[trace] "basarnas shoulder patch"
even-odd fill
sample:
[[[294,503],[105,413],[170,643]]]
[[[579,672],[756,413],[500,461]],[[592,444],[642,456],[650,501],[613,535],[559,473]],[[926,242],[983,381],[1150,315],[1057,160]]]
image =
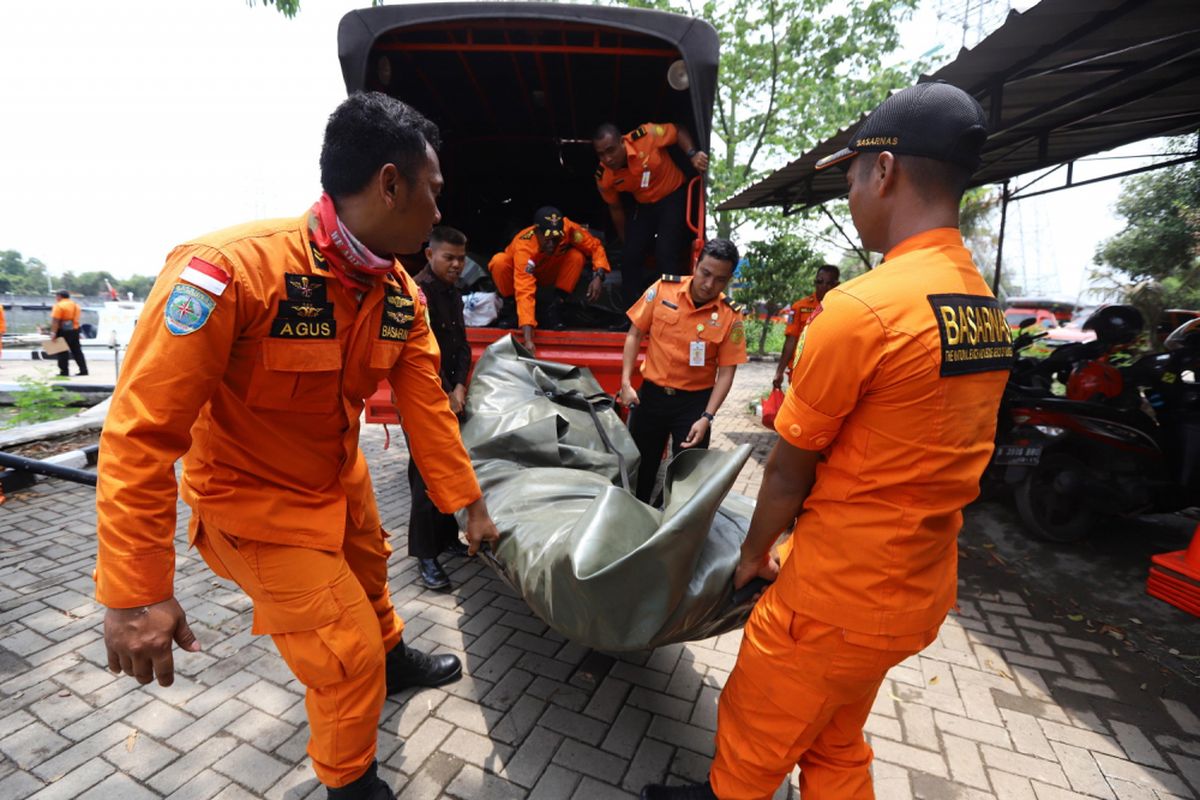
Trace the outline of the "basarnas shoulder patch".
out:
[[[165,326],[172,335],[187,335],[195,332],[205,325],[216,305],[215,299],[200,289],[184,283],[178,283],[173,288],[167,300],[165,311]]]
[[[644,297],[645,303],[652,303],[656,295],[656,289],[652,286],[646,293]]]
[[[743,323],[740,321],[736,321],[730,329],[729,339],[734,344],[741,344],[745,339],[745,333]]]
[[[992,371],[1007,371],[1012,367],[1013,352],[1011,331],[999,302],[991,297],[964,294],[941,294],[927,296],[937,323],[940,337],[942,359],[940,376],[953,376]]]

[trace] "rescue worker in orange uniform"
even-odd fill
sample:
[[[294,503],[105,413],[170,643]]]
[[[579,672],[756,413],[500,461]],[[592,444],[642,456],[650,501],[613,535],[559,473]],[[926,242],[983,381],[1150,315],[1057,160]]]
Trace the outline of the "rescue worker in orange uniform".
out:
[[[690,447],[708,448],[712,424],[732,385],[737,365],[747,361],[742,312],[723,294],[739,258],[736,246],[727,239],[711,239],[705,244],[693,276],[663,276],[626,312],[631,324],[624,343],[621,385],[617,400],[632,410],[628,427],[640,453],[636,496],[644,502],[650,503],[663,450],[670,438],[673,456]],[[650,337],[641,371],[643,378],[639,391],[632,389],[632,376],[643,337]]]
[[[51,341],[61,337],[68,346],[68,350],[57,354],[57,359],[60,377],[69,377],[69,360],[74,357],[78,370],[77,375],[82,376],[88,375],[87,363],[83,353],[80,338],[81,333],[80,326],[81,310],[77,303],[70,299],[70,291],[62,290],[57,293],[57,300],[51,311]]]
[[[890,96],[859,126],[849,146],[816,165],[846,164],[851,216],[866,248],[886,254],[881,266],[829,292],[809,329],[776,428],[781,437],[769,457],[753,517],[734,576],[735,588],[759,576],[773,581],[750,614],[738,658],[719,700],[716,752],[707,783],[681,787],[646,786],[643,800],[768,799],[798,763],[803,798],[872,798],[869,749],[862,728],[887,670],[930,644],[956,598],[958,537],[963,507],[977,496],[980,477],[991,455],[998,406],[1011,361],[1011,337],[1002,310],[973,263],[958,231],[958,208],[987,136],[984,112],[971,96],[945,83],[922,83]],[[791,551],[781,567],[771,553],[772,544],[789,527]]]
[[[785,371],[790,375],[792,363],[797,345],[806,327],[820,308],[823,299],[828,290],[837,286],[840,281],[840,270],[835,266],[826,264],[818,269],[814,281],[814,293],[797,301],[790,306],[787,315],[787,323],[785,329],[785,339],[773,382],[773,386],[777,389],[782,386]]]
[[[2,355],[3,346],[2,339],[2,334],[6,332],[6,318],[3,306],[0,306],[0,355]]]
[[[561,304],[575,289],[583,270],[585,259],[591,262],[594,274],[587,288],[587,301],[592,302],[599,298],[605,275],[612,271],[602,243],[583,226],[563,216],[556,207],[544,206],[534,214],[534,224],[520,231],[503,251],[495,254],[489,262],[489,268],[498,292],[505,300],[515,297],[517,308],[517,324],[522,330],[525,347],[534,353],[533,330],[537,326],[536,309],[536,294],[539,287],[554,286],[556,290],[554,305]]]
[[[709,156],[698,148],[688,130],[672,124],[649,122],[624,135],[611,123],[601,124],[593,135],[593,145],[601,164],[596,172],[597,189],[608,206],[616,232],[624,244],[621,267],[623,292],[627,303],[632,305],[652,280],[646,277],[644,269],[646,258],[654,252],[656,274],[681,274],[684,270],[688,232],[686,224],[687,186],[684,174],[672,159],[668,149],[673,144],[684,152],[691,165],[701,174],[707,170]],[[629,221],[619,196],[622,192],[631,194],[636,202],[636,211]]]
[[[201,649],[173,592],[176,489],[174,462],[183,457],[182,497],[193,509],[187,536],[216,574],[236,582],[254,602],[253,633],[270,635],[295,676],[306,688],[310,754],[317,776],[335,800],[392,800],[393,792],[375,773],[376,733],[385,696],[411,686],[440,685],[461,676],[461,663],[452,655],[432,657],[406,647],[387,585],[388,546],[358,438],[363,402],[385,378],[391,383],[413,453],[441,511],[467,510],[469,551],[497,538],[439,378],[439,356],[419,289],[390,254],[417,250],[440,217],[436,201],[443,182],[436,153],[437,129],[413,109],[380,93],[359,93],[344,101],[329,119],[320,161],[323,195],[301,218],[251,223],[201,237],[171,252],[134,333],[102,436],[97,495],[98,528],[97,599],[107,607],[104,628],[110,670],[168,686],[173,682],[172,640],[188,652]]]

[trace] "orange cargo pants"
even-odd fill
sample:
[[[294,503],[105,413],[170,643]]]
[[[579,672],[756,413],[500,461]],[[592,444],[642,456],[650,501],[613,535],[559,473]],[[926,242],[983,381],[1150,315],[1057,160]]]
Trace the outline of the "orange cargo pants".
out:
[[[387,582],[387,560],[392,550],[381,528],[357,530],[348,518],[342,550],[333,552],[235,538],[193,514],[191,535],[197,549],[215,573],[238,584],[254,602],[253,634],[269,634],[294,675],[306,688],[306,707],[310,728],[308,750],[318,779],[328,787],[343,787],[363,774],[375,758],[376,734],[385,697],[385,654],[400,642],[403,626],[392,605]]]
[[[562,291],[569,293],[573,292],[580,278],[585,262],[584,252],[572,248],[563,254],[551,257],[539,263],[534,274],[538,288],[553,285]],[[508,252],[501,252],[494,255],[488,265],[498,292],[501,296],[508,297],[515,295],[515,285],[514,270],[527,268],[524,264],[514,265],[513,258]]]
[[[719,699],[715,757],[710,772],[710,783],[719,800],[763,800],[771,797],[796,764],[800,766],[800,787],[803,800],[860,800],[874,797],[869,767],[873,754],[863,735],[863,727],[887,670],[928,645],[936,637],[937,629],[909,637],[863,636],[796,613],[786,606],[772,586],[757,603],[747,623],[736,663]]]

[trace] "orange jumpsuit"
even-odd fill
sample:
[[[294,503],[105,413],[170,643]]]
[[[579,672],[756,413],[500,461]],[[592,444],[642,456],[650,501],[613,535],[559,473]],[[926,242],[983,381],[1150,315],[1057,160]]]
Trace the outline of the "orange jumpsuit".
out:
[[[536,234],[536,225],[530,226],[516,235],[504,251],[495,254],[489,262],[489,268],[499,293],[505,297],[517,296],[518,325],[536,327],[535,304],[537,288],[553,285],[565,293],[573,292],[581,274],[586,257],[591,260],[594,269],[610,273],[611,267],[602,243],[584,227],[564,216],[563,221],[563,235],[553,253],[541,252]]]
[[[977,496],[979,479],[990,457],[998,407],[1011,360],[1011,336],[1001,309],[973,264],[956,228],[923,231],[896,246],[877,269],[829,291],[798,352],[794,379],[775,424],[780,436],[797,448],[826,453],[790,539],[791,553],[748,621],[738,659],[719,701],[717,748],[709,779],[721,800],[769,798],[797,762],[801,769],[801,794],[806,798],[873,798],[869,770],[872,753],[861,732],[886,670],[930,644],[956,597],[958,536],[964,506]]]
[[[342,786],[360,776],[374,759],[376,730],[384,698],[384,654],[399,642],[403,626],[388,595],[386,563],[389,552],[358,437],[363,401],[384,378],[390,382],[416,459],[439,509],[453,512],[481,496],[438,376],[439,353],[416,284],[401,268],[358,301],[340,284],[310,240],[305,218],[245,224],[175,248],[154,287],[130,344],[102,436],[97,495],[99,550],[96,572],[97,600],[120,609],[162,601],[173,596],[176,489],[174,462],[183,457],[182,496],[194,510],[189,537],[216,573],[238,582],[254,602],[253,633],[270,634],[293,672],[304,685],[311,732],[309,749],[318,778],[328,786]]]
[[[804,330],[820,308],[821,304],[814,293],[797,301],[790,306],[786,314],[785,337],[792,337],[799,340]],[[787,369],[790,383],[793,364],[788,364]],[[796,359],[793,354],[793,363]]]
[[[814,293],[797,301],[790,306],[787,315],[787,323],[785,329],[785,336],[800,338],[799,337],[821,304]]]

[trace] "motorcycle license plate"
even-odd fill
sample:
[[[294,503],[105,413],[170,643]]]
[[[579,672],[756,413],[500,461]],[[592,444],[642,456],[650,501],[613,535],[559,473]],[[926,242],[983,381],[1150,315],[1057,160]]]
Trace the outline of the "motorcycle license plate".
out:
[[[1019,465],[1036,466],[1039,462],[1043,447],[1039,445],[1024,446],[1020,445],[1000,445],[995,448],[993,463],[997,465]]]

